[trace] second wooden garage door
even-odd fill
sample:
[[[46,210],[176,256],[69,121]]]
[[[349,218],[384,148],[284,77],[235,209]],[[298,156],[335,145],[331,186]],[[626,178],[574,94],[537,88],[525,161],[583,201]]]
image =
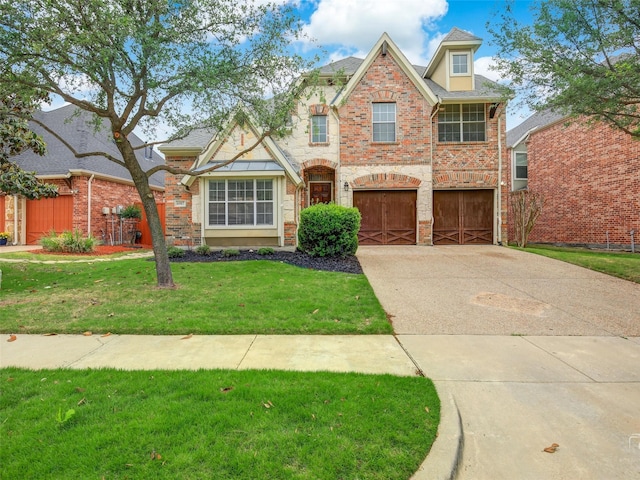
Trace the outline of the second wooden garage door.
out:
[[[466,191],[433,191],[433,214],[434,218],[433,233],[433,243],[437,245],[456,244],[493,244],[493,190],[470,190]]]
[[[361,227],[357,237],[361,245],[410,244],[416,244],[416,205],[417,191],[356,191],[353,195],[354,206],[359,209],[362,216]]]

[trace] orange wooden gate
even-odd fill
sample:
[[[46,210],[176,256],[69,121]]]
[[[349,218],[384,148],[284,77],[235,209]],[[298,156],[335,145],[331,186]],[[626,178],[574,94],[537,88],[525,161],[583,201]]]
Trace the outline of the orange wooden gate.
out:
[[[41,237],[48,235],[52,231],[59,233],[73,230],[73,195],[62,195],[55,198],[44,198],[37,200],[27,200],[26,205],[26,244],[37,244]]]
[[[138,243],[145,245],[152,245],[152,238],[150,228],[148,224],[146,214],[143,207],[141,203],[136,204],[142,209],[142,218],[138,225],[138,227],[142,235]],[[166,232],[166,203],[157,203],[158,212],[159,214],[163,232]]]
[[[6,208],[5,201],[5,195],[0,195],[0,231],[5,231]]]

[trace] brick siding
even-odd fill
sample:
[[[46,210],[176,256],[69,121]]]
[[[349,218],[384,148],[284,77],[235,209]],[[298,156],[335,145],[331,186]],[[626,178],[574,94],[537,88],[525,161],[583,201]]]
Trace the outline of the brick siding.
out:
[[[610,244],[628,246],[631,242],[630,230],[636,230],[636,243],[640,237],[640,141],[600,123],[589,126],[583,122],[566,125],[562,122],[532,133],[528,145],[529,190],[544,195],[545,201],[543,212],[529,237],[531,242],[603,245],[607,243],[607,231]]]

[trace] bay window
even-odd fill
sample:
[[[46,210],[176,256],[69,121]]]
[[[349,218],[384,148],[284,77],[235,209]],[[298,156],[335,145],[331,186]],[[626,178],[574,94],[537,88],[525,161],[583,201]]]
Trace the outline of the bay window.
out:
[[[219,180],[209,180],[208,185],[208,226],[274,226],[274,179],[221,179]]]

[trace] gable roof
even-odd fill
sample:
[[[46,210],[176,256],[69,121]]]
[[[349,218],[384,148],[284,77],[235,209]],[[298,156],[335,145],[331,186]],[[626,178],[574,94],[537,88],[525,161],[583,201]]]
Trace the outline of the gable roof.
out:
[[[443,38],[435,52],[424,73],[424,77],[430,77],[434,72],[448,49],[453,48],[460,48],[464,47],[471,48],[474,52],[479,48],[482,43],[482,39],[456,27],[453,27],[451,31]]]
[[[439,102],[436,97],[423,80],[416,70],[397,46],[385,31],[376,43],[367,56],[362,62],[347,83],[344,89],[341,90],[332,103],[334,105],[340,104],[342,100],[348,97],[378,56],[381,51],[384,54],[392,54],[399,66],[425,98],[427,98],[434,105]],[[352,60],[351,63],[356,64]]]
[[[223,162],[211,160],[212,156],[229,137],[229,133],[238,125],[236,111],[230,115],[226,125],[219,134],[215,131],[210,129],[197,129],[191,132],[187,137],[162,145],[159,149],[166,154],[176,153],[184,155],[188,152],[196,158],[191,167],[196,174],[203,171],[212,166]],[[284,171],[297,186],[304,182],[299,174],[299,167],[277,143],[271,136],[266,136],[262,141],[262,145],[274,158],[260,159],[250,161],[239,159],[231,164],[216,170],[220,172],[255,171]],[[260,134],[255,121],[246,108],[239,106],[238,108],[246,113],[245,117],[246,127],[252,130],[258,138]],[[190,185],[194,182],[197,175],[186,175],[180,180],[183,185]]]
[[[24,152],[10,159],[26,171],[35,171],[38,177],[49,178],[59,178],[66,177],[75,172],[81,172],[121,180],[132,183],[132,177],[127,169],[99,155],[81,158],[76,158],[64,143],[37,124],[30,122],[30,128],[44,139],[47,149],[46,156],[40,156],[31,151]],[[117,158],[122,157],[112,140],[108,120],[104,120],[102,125],[96,132],[90,122],[91,116],[87,111],[78,110],[74,105],[68,105],[47,112],[41,111],[35,113],[34,117],[55,131],[76,149],[79,153],[103,151]],[[143,148],[135,152],[138,161],[145,171],[164,163],[164,159],[153,148]],[[158,188],[164,188],[164,172],[157,172],[150,179],[150,186]],[[133,133],[128,137],[134,147],[141,146],[145,143]]]
[[[517,126],[507,131],[506,136],[507,148],[513,148],[520,144],[533,131],[547,126],[557,122],[567,117],[568,116],[549,110],[543,110],[533,114]]]

